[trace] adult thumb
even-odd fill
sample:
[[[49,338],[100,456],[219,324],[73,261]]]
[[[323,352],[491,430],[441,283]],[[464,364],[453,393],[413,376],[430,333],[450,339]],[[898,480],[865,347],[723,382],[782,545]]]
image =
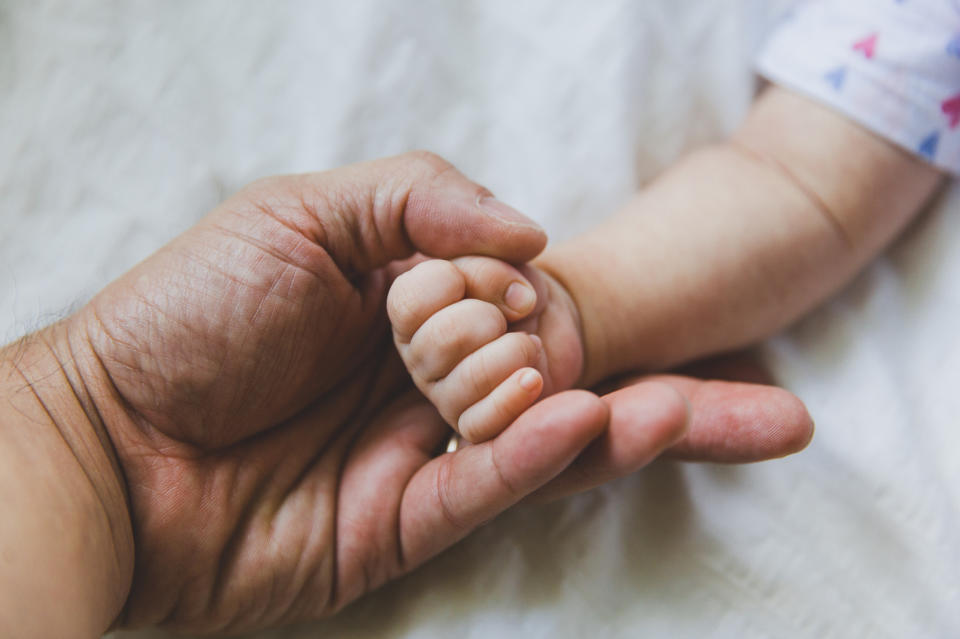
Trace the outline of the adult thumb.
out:
[[[546,233],[530,219],[493,197],[488,190],[466,178],[449,163],[435,154],[418,151],[389,158],[351,165],[325,172],[275,178],[267,181],[271,210],[276,214],[296,216],[295,225],[324,248],[342,269],[355,272],[367,272],[419,252],[433,257],[448,258],[466,255],[485,255],[516,263],[528,261],[541,252],[546,244]],[[247,197],[258,197],[258,187],[255,183]]]

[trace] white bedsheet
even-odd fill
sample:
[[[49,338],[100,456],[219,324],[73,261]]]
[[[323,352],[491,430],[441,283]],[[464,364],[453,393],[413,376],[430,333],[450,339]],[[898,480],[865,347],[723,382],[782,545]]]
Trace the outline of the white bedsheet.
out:
[[[547,226],[554,238],[570,235],[613,211],[626,195],[689,147],[717,138],[737,124],[752,97],[749,57],[783,3],[758,0],[533,1],[167,2],[7,0],[0,7],[0,337],[11,339],[64,313],[191,223],[229,193],[262,174],[320,169],[415,148],[430,148]],[[503,516],[417,573],[374,594],[328,622],[262,633],[261,637],[960,637],[960,224],[960,190],[952,187],[891,251],[830,303],[764,349],[779,381],[805,399],[819,427],[809,450],[789,459],[744,467],[658,463],[633,477],[555,505],[522,508]],[[162,637],[164,632],[148,630],[123,636]]]

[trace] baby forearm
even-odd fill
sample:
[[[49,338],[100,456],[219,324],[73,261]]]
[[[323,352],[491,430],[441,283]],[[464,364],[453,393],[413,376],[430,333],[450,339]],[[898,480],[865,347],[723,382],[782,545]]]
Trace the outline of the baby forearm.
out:
[[[586,364],[582,382],[590,384],[617,372],[639,368],[662,368],[705,355],[744,346],[780,329],[838,289],[889,241],[918,210],[940,180],[936,171],[828,110],[776,87],[759,100],[741,130],[728,143],[693,152],[636,196],[618,215],[588,234],[548,251],[538,263],[565,284],[579,306],[584,332]]]
[[[631,200],[619,214],[590,233],[545,254],[542,265],[566,285],[580,310],[586,350],[583,383],[590,385],[610,375],[632,369],[662,369],[696,357],[745,345],[780,327],[822,297],[826,284],[838,274],[846,247],[826,221],[811,212],[803,195],[785,189],[768,175],[769,170],[730,146],[717,146],[692,153]]]

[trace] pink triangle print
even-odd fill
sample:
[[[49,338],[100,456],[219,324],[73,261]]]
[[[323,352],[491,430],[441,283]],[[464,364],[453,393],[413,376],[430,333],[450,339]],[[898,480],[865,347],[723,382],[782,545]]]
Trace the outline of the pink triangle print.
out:
[[[852,47],[854,51],[862,52],[866,58],[871,59],[874,57],[878,33],[871,33],[871,34],[862,39],[855,42]]]
[[[950,128],[956,128],[959,123],[960,125],[960,93],[945,100],[941,103],[941,110],[948,117]]]

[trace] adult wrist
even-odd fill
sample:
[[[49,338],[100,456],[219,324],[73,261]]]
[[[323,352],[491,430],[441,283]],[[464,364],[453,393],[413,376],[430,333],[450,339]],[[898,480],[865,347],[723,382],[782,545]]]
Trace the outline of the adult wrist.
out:
[[[14,636],[98,636],[116,621],[126,599],[132,578],[134,545],[125,482],[103,419],[106,378],[98,376],[99,362],[75,319],[68,319],[42,330],[0,350],[0,491],[4,496],[7,524],[0,527],[0,547],[7,551],[0,579],[0,634]]]

